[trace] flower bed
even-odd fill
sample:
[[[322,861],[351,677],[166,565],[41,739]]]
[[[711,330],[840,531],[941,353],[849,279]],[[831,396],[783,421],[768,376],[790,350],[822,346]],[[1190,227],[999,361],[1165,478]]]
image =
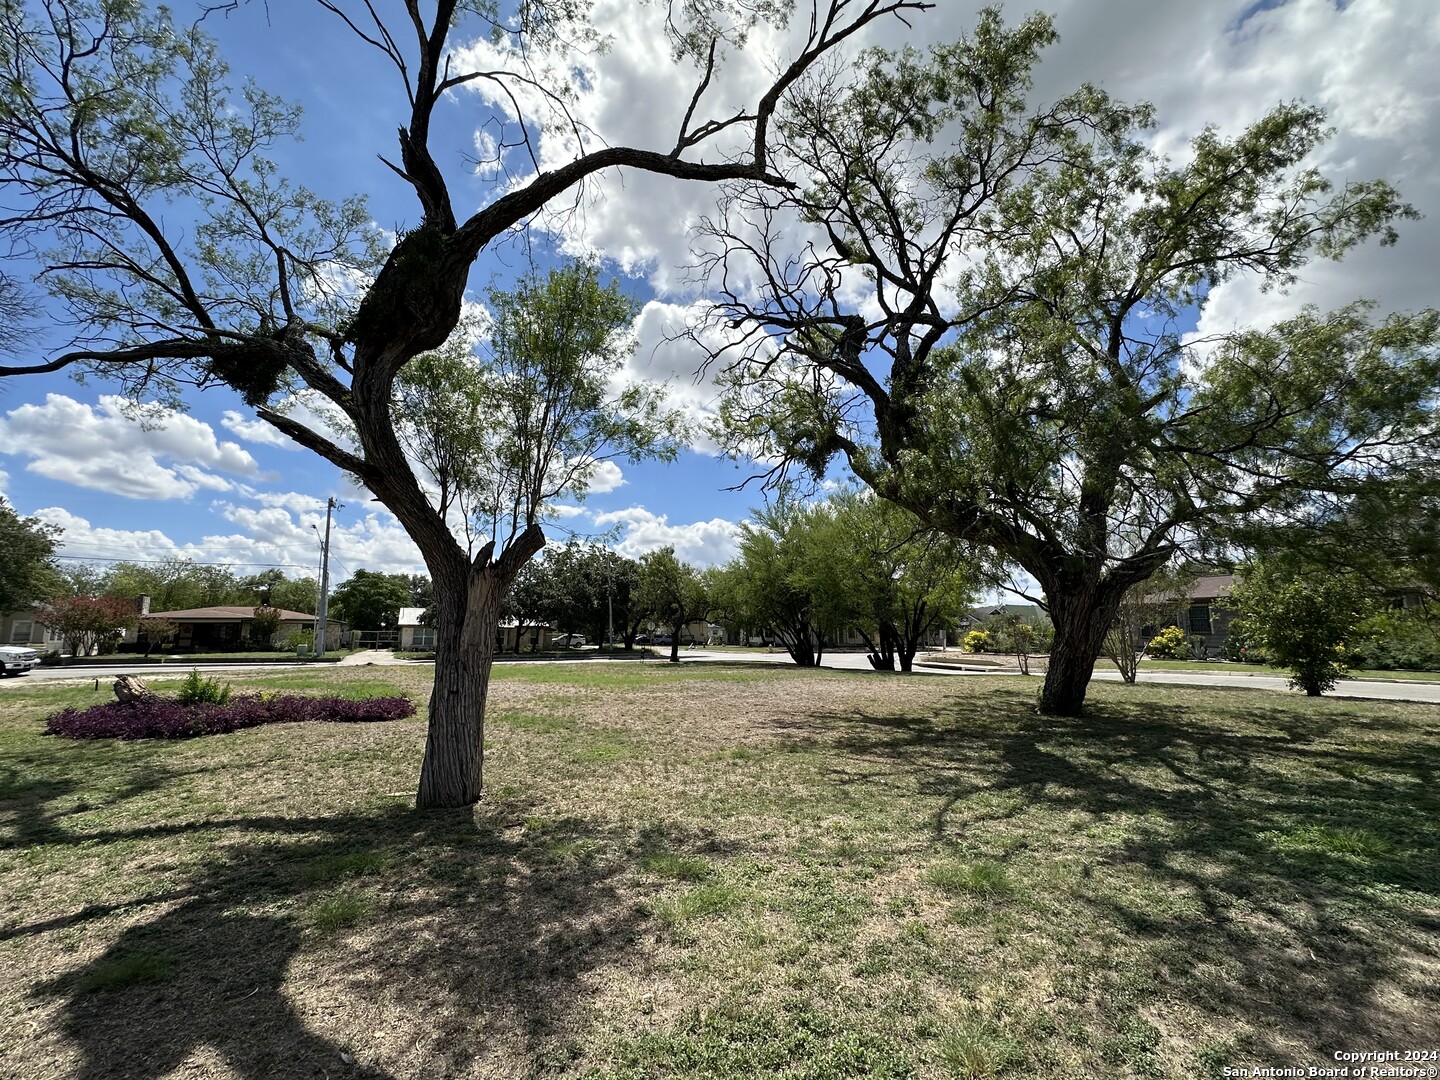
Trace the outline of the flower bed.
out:
[[[221,734],[266,724],[315,721],[338,722],[370,722],[396,720],[413,715],[416,709],[408,697],[379,697],[359,700],[295,695],[240,695],[223,704],[187,704],[157,697],[126,703],[111,703],[80,710],[68,708],[47,718],[46,733],[77,739],[117,738],[122,739],[160,738],[172,739]]]

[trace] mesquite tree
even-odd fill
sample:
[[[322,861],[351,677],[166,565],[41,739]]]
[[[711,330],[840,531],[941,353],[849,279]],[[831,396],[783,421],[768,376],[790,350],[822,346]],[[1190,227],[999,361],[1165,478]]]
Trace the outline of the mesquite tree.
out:
[[[1390,484],[1433,461],[1439,448],[1440,320],[1434,312],[1376,320],[1362,303],[1329,314],[1310,310],[1270,328],[1242,328],[1204,342],[1186,341],[1178,324],[1220,284],[1244,273],[1283,288],[1312,257],[1336,258],[1369,236],[1394,241],[1393,220],[1415,214],[1383,180],[1335,185],[1303,163],[1327,135],[1319,109],[1283,104],[1233,139],[1205,130],[1179,163],[1155,156],[1140,139],[1150,108],[1121,106],[1091,86],[1038,110],[1030,101],[1030,71],[1055,32],[1039,15],[1010,30],[989,10],[971,39],[921,54],[876,54],[852,69],[833,68],[791,89],[779,126],[786,136],[771,161],[795,186],[736,185],[724,212],[708,225],[709,278],[721,295],[715,319],[732,337],[713,357],[731,385],[721,420],[734,450],[819,473],[838,455],[869,487],[950,536],[991,547],[1039,581],[1056,634],[1039,706],[1052,715],[1079,713],[1105,635],[1126,592],[1194,545],[1241,521],[1304,518],[1317,491],[1343,498]]]
[[[177,400],[184,386],[223,384],[238,390],[264,421],[358,479],[396,516],[421,551],[437,592],[437,667],[418,802],[423,805],[464,806],[480,796],[483,711],[500,597],[518,570],[545,542],[538,518],[470,553],[413,468],[391,412],[396,379],[412,358],[442,347],[458,324],[470,266],[490,244],[596,174],[623,167],[694,181],[786,182],[769,167],[774,115],[779,99],[809,67],[874,21],[917,13],[933,5],[919,0],[816,0],[795,51],[746,106],[714,101],[711,76],[757,17],[779,18],[786,6],[731,0],[691,0],[654,9],[673,35],[673,62],[695,65],[694,92],[671,143],[656,149],[605,145],[565,111],[571,88],[549,85],[546,72],[572,69],[530,60],[596,39],[587,23],[589,5],[571,0],[536,0],[513,6],[478,0],[314,0],[386,60],[406,111],[395,161],[384,161],[414,192],[419,220],[392,242],[373,225],[362,199],[332,204],[281,176],[270,153],[299,128],[299,110],[252,84],[234,92],[226,66],[206,29],[138,0],[8,0],[0,5],[0,179],[5,195],[0,231],[42,265],[58,326],[70,327],[71,343],[26,363],[0,365],[0,376],[68,370],[106,375],[133,393]],[[443,166],[474,176],[459,152],[449,161],[431,144],[437,107],[462,87],[487,84],[517,109],[529,103],[545,115],[482,111],[475,121],[500,123],[503,161],[536,161],[528,177],[497,169],[488,201],[468,217],[458,213]],[[355,438],[352,446],[276,407],[286,392],[297,389],[326,404]],[[509,46],[512,66],[471,70],[458,66],[470,34],[489,35]],[[539,128],[564,125],[576,150],[571,161],[542,170],[534,142]],[[247,4],[216,2],[208,7],[244,10]]]

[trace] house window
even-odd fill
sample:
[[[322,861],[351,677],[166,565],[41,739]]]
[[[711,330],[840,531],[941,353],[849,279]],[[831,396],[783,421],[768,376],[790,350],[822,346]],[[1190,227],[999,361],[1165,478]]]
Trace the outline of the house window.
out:
[[[415,627],[412,642],[413,647],[417,649],[434,649],[436,642],[436,631],[434,627]]]
[[[1191,605],[1188,612],[1188,628],[1190,633],[1207,634],[1212,632],[1210,604],[1206,603],[1197,603]]]
[[[33,620],[17,620],[12,624],[11,644],[29,644],[33,633]]]

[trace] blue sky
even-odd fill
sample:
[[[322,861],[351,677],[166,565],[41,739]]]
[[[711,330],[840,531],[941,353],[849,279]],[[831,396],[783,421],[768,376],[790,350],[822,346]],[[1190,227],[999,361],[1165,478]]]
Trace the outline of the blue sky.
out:
[[[1394,310],[1433,305],[1440,236],[1440,167],[1435,116],[1440,116],[1440,9],[1430,0],[1303,0],[1194,4],[1180,0],[1069,1],[1052,5],[1063,38],[1038,71],[1037,95],[1052,97],[1090,79],[1123,99],[1151,99],[1159,111],[1154,145],[1177,157],[1205,123],[1233,133],[1277,102],[1301,98],[1327,106],[1338,132],[1316,163],[1337,180],[1388,176],[1428,217],[1406,227],[1396,250],[1363,249],[1338,266],[1315,265],[1289,294],[1263,293],[1245,281],[1218,289],[1202,317],[1201,330],[1273,321],[1309,301],[1331,307],[1365,295]],[[357,569],[423,570],[395,520],[318,458],[270,436],[234,394],[220,389],[189,395],[189,412],[149,431],[122,416],[112,388],[52,375],[0,380],[0,490],[20,510],[64,526],[66,555],[141,559],[177,556],[233,564],[242,573],[264,564],[311,569],[318,550],[313,531],[329,495],[342,500],[334,549],[340,579]],[[273,155],[288,175],[332,199],[364,191],[375,222],[387,229],[415,225],[419,212],[406,186],[376,159],[392,155],[404,97],[385,61],[310,2],[271,0],[268,23],[261,3],[206,21],[236,73],[304,105],[303,142],[278,147]],[[689,260],[689,228],[713,203],[714,191],[652,176],[601,177],[577,213],[541,225],[538,238],[571,251],[598,251],[643,304],[632,376],[669,381],[680,405],[703,416],[714,391],[689,379],[699,357],[665,339],[703,299],[680,270]],[[674,464],[622,464],[552,535],[607,533],[632,556],[669,542],[700,565],[724,561],[733,551],[734,529],[760,495],[726,490],[749,471],[713,457],[701,443]],[[608,142],[668,148],[695,72],[670,66],[654,5],[596,0],[597,19],[614,40],[606,55],[590,60],[580,112]],[[461,215],[483,206],[490,188],[459,156],[474,149],[490,106],[478,92],[462,91],[441,108],[436,143]],[[972,27],[979,4],[945,0],[910,30],[890,25],[870,40],[887,45],[945,40]],[[767,55],[784,55],[784,35],[759,33],[754,55],[734,58],[712,88],[717,107],[740,99]],[[518,258],[503,252],[479,264],[470,280],[477,297],[495,274],[506,281]],[[564,159],[568,148],[553,139],[541,144],[546,165]]]

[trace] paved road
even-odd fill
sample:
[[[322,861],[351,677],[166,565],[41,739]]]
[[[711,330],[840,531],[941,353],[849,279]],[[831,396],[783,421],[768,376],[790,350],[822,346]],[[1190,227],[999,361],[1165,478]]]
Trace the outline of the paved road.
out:
[[[208,671],[236,671],[294,669],[315,665],[281,660],[272,664],[168,664],[161,667],[137,667],[130,665],[76,668],[37,668],[28,676],[0,680],[0,693],[6,687],[53,680],[112,679],[120,673],[133,673],[145,677],[182,677],[192,665]],[[1284,676],[1182,672],[1148,672],[1141,670],[1140,681],[1204,687],[1222,685],[1289,693]],[[1331,696],[1407,701],[1440,704],[1440,682],[1425,683],[1343,680]],[[757,662],[789,664],[791,659],[782,651],[769,652],[749,651],[742,653],[723,650],[691,649],[679,653],[682,662]],[[389,651],[353,653],[340,661],[340,665],[412,665],[423,661],[397,660]],[[845,652],[827,654],[822,665],[828,668],[867,671],[872,670],[863,653]],[[1007,672],[963,671],[948,667],[919,667],[926,675],[986,677]],[[1118,671],[1097,669],[1095,679],[1119,681]],[[580,662],[605,662],[591,658]],[[511,662],[499,657],[498,663]]]
[[[1409,701],[1440,704],[1440,682],[1414,683],[1373,680],[1344,680],[1330,696]],[[1148,672],[1141,670],[1140,681],[1196,686],[1231,686],[1291,693],[1284,676],[1185,672]],[[790,663],[790,658],[783,651],[738,653],[702,649],[680,651],[682,661],[701,660],[716,661],[737,660]],[[844,652],[827,654],[821,666],[849,670],[872,670],[863,653]],[[983,677],[1015,673],[1002,671],[963,671],[937,665],[916,668],[924,672],[951,676],[964,675]],[[1119,671],[1096,668],[1095,679],[1120,682]]]

